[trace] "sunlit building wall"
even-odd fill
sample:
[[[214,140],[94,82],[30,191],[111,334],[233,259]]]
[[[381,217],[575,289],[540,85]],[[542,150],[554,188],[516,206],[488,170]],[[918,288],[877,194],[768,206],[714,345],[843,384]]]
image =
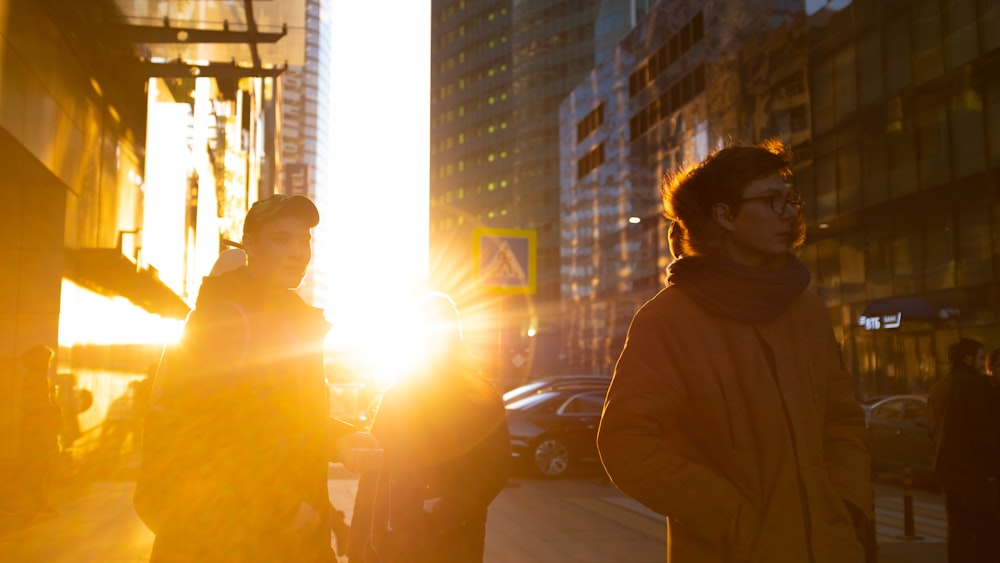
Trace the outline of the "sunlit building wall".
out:
[[[191,105],[184,102],[177,102],[162,80],[149,80],[149,97],[147,119],[147,150],[144,175],[144,206],[152,212],[143,214],[142,230],[146,235],[142,249],[142,260],[158,270],[160,279],[178,295],[185,295],[189,289],[186,264],[189,239],[187,215],[190,192],[190,180],[193,168],[190,162],[190,141],[192,124]]]
[[[634,311],[663,287],[664,271],[671,259],[666,238],[668,223],[663,217],[658,185],[665,172],[700,160],[730,141],[752,142],[774,136],[797,148],[808,142],[804,11],[794,3],[768,0],[730,3],[697,1],[662,3],[653,8],[560,106],[562,242],[563,363],[574,372],[611,373],[622,347]],[[788,120],[789,111],[802,116],[801,122]],[[777,58],[769,49],[780,49],[782,56]]]
[[[95,64],[96,47],[81,45],[79,36],[66,36],[38,3],[0,0],[0,83],[0,141],[6,170],[0,179],[0,191],[6,206],[4,226],[0,228],[0,248],[5,266],[0,274],[0,389],[0,460],[9,460],[18,449],[19,391],[23,368],[17,357],[27,349],[40,343],[58,352],[50,376],[70,366],[72,359],[59,332],[63,308],[73,309],[78,298],[62,291],[67,279],[87,290],[99,302],[109,300],[103,292],[117,281],[116,271],[128,272],[145,280],[152,279],[135,263],[141,245],[142,151],[142,116],[145,112],[145,98],[141,86],[128,90],[121,79]],[[76,325],[78,335],[88,328],[93,333],[103,328],[103,317],[95,315]],[[4,477],[0,483],[17,483]]]
[[[329,0],[305,0],[306,24],[304,65],[290,67],[281,78],[281,191],[285,193],[296,193],[309,196],[321,211],[329,206],[327,160],[329,152],[330,42]],[[325,271],[325,260],[313,260],[313,266],[298,292],[308,301],[321,305],[327,302],[327,277],[338,273]],[[327,246],[332,244],[323,220],[314,232],[313,251],[318,256],[325,255]]]

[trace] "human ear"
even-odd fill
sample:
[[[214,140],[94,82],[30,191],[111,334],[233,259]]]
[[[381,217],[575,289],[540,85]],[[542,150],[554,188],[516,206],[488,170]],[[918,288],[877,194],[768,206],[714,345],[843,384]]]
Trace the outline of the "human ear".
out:
[[[730,206],[724,203],[717,203],[712,206],[712,216],[715,221],[724,231],[735,231],[734,218]]]

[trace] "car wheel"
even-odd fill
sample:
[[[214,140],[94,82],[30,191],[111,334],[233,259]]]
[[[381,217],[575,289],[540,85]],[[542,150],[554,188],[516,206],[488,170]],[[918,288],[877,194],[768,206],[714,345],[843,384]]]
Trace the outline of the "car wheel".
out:
[[[554,438],[546,437],[536,443],[533,452],[533,461],[535,471],[542,476],[551,478],[560,476],[566,472],[570,464],[570,451],[564,442]]]

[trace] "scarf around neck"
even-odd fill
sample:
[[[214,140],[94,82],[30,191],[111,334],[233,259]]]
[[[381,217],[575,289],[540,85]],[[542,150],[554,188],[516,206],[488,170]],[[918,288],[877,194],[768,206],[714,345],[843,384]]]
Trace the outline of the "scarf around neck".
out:
[[[755,323],[773,320],[781,314],[792,300],[809,286],[810,274],[804,264],[793,255],[789,255],[783,267],[773,271],[760,269],[740,264],[726,257],[707,256],[683,257],[675,261],[668,267],[666,286],[676,285],[699,305],[710,313],[738,321]]]

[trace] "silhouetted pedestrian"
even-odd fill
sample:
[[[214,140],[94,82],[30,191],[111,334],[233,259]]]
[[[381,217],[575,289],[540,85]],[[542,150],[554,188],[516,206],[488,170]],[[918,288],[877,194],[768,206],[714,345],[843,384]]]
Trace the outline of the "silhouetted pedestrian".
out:
[[[19,357],[24,371],[21,380],[20,409],[20,435],[18,455],[18,479],[23,496],[20,508],[30,515],[53,516],[58,514],[58,510],[50,504],[46,494],[59,451],[58,436],[61,424],[60,411],[53,398],[53,387],[50,383],[48,373],[54,354],[52,349],[43,345],[37,345],[30,348]]]
[[[502,398],[492,384],[478,373],[462,339],[460,318],[452,300],[443,294],[433,294],[421,304],[427,330],[423,348],[428,355],[425,362],[384,393],[371,428],[386,451],[381,471],[362,473],[352,519],[349,559],[352,563],[465,563],[482,562],[488,506],[506,483],[510,467],[510,444]]]
[[[983,343],[969,338],[963,338],[950,346],[947,354],[952,370],[931,388],[928,398],[930,426],[936,448],[934,470],[943,489],[948,523],[948,563],[984,563],[1000,561],[1000,493],[997,485],[1000,420],[996,408],[996,393],[985,373],[986,354]]]
[[[323,340],[330,326],[320,310],[307,305],[296,293],[311,260],[311,230],[320,220],[315,204],[303,196],[276,195],[255,203],[244,220],[243,250],[223,252],[212,274],[203,281],[195,308],[188,317],[180,343],[165,350],[151,390],[141,468],[134,501],[138,513],[156,535],[150,562],[332,562],[336,559],[331,546],[331,508],[327,486],[329,461],[337,459],[358,470],[352,446],[377,447],[375,439],[329,417],[328,391],[324,375]]]

